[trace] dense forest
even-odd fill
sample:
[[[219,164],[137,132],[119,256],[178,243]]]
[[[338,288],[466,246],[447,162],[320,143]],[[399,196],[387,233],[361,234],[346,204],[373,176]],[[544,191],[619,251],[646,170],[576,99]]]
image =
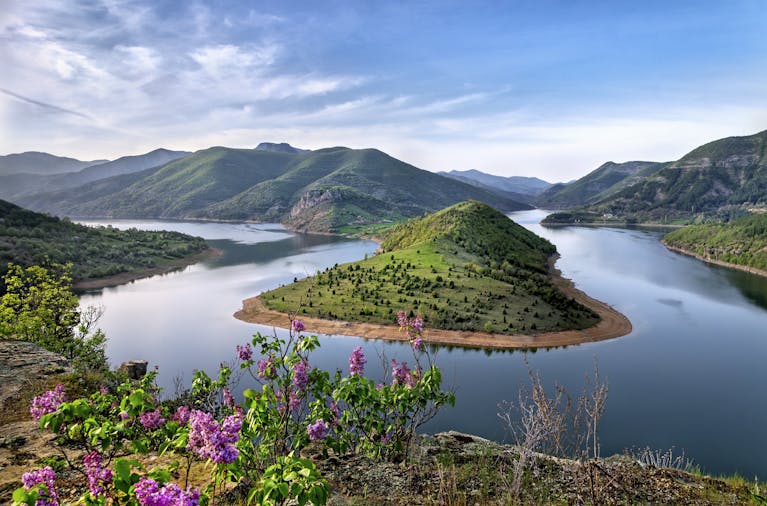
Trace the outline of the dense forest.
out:
[[[74,223],[70,221],[26,210],[8,202],[0,200],[0,276],[4,275],[10,262],[24,266],[73,263],[72,273],[75,282],[110,276],[126,272],[138,271],[167,266],[184,258],[204,251],[209,247],[202,238],[190,236],[176,232],[160,231],[141,231],[134,229],[122,231],[112,227],[90,227]]]
[[[746,217],[726,224],[709,224],[688,226],[670,233],[664,237],[663,242],[673,248],[681,249],[704,258],[763,270],[767,270],[767,214],[760,214]]]

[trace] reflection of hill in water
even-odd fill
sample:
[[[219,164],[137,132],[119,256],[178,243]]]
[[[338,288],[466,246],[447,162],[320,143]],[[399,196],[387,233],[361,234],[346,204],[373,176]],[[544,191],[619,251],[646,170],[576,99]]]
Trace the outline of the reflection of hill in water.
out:
[[[296,234],[289,237],[275,241],[263,242],[255,244],[248,244],[240,243],[229,240],[208,240],[212,246],[223,251],[224,255],[210,261],[209,265],[216,267],[221,267],[239,265],[245,263],[265,264],[281,258],[301,253],[313,247],[352,241],[350,239],[334,236],[311,234]]]
[[[717,269],[726,270],[728,278],[731,282],[747,299],[763,309],[767,310],[767,278],[732,269],[726,269],[722,267],[717,267]]]

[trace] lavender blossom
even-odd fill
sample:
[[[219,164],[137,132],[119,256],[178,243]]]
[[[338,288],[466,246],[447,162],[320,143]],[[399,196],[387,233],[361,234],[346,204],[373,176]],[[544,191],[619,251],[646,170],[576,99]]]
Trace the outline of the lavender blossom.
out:
[[[181,425],[186,425],[189,419],[190,413],[190,407],[183,405],[178,407],[171,419],[178,422]]]
[[[223,390],[223,404],[227,407],[231,408],[234,407],[235,403],[235,399],[231,392],[228,388],[224,387]]]
[[[45,467],[22,474],[22,483],[25,489],[28,490],[38,487],[38,498],[34,506],[58,506],[58,494],[55,487],[56,474],[50,466]]]
[[[141,506],[198,506],[200,495],[199,489],[195,489],[187,488],[186,492],[177,485],[173,483],[168,483],[160,487],[158,483],[150,478],[143,477],[134,487],[134,491],[136,498]]]
[[[301,320],[295,319],[291,321],[291,328],[294,332],[299,333],[305,331],[305,326],[304,324]]]
[[[329,424],[322,419],[318,419],[316,422],[307,426],[307,432],[311,441],[323,439],[327,436],[329,428]]]
[[[243,345],[245,346],[239,345],[236,346],[236,350],[238,355],[238,358],[242,361],[251,361],[252,357],[253,350],[250,344]]]
[[[52,390],[48,391],[37,397],[33,398],[30,409],[30,413],[35,420],[38,421],[46,414],[55,412],[62,403],[66,401],[66,397],[63,384],[59,384]]]
[[[225,418],[220,426],[211,414],[203,411],[194,410],[190,412],[189,421],[190,429],[187,447],[203,458],[209,459],[216,463],[232,463],[238,456],[238,450],[234,445],[239,439],[239,434],[242,424],[242,419],[240,415],[231,415]]]
[[[294,372],[292,382],[296,389],[301,392],[305,391],[309,381],[308,378],[308,372],[310,368],[306,360],[302,360],[296,364],[292,367]]]
[[[364,373],[364,367],[367,361],[364,355],[362,347],[358,346],[352,352],[349,358],[349,366],[351,375],[355,375],[362,376]]]
[[[164,424],[166,420],[162,417],[159,407],[155,411],[148,411],[144,412],[139,415],[139,421],[143,427],[147,430],[154,430],[160,427]]]
[[[108,468],[102,468],[102,456],[98,453],[93,451],[83,456],[83,462],[88,480],[90,494],[96,498],[104,494],[108,485],[112,483],[112,471]]]
[[[257,375],[259,379],[270,379],[274,377],[275,373],[275,369],[273,361],[273,357],[270,356],[266,359],[259,359],[257,363],[258,371]]]

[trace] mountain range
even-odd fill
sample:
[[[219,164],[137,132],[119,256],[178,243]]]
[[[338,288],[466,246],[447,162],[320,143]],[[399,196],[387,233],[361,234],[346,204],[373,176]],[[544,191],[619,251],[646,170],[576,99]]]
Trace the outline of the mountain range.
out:
[[[447,172],[439,172],[439,174],[496,192],[504,193],[511,198],[526,203],[533,203],[539,195],[553,184],[535,177],[526,177],[516,176],[506,177],[494,175],[472,169],[462,171],[454,170]]]
[[[74,159],[53,157],[61,161],[55,165],[51,162],[48,166],[51,171],[59,169],[59,172],[38,173],[28,172],[37,166],[35,160],[41,157],[33,156],[26,157],[26,166],[21,159],[16,159],[14,164],[15,170],[22,171],[0,176],[0,198],[18,201],[22,196],[40,193],[42,187],[47,192],[76,187],[97,180],[123,174],[127,174],[158,166],[192,153],[184,151],[173,151],[165,149],[157,149],[146,154],[131,156],[125,156],[112,161],[80,162],[83,167],[76,170],[60,170],[64,167],[76,167],[80,165],[68,162],[69,161],[78,162]],[[47,159],[52,156],[40,152],[33,155],[46,155],[41,159]]]
[[[432,212],[466,200],[480,200],[504,212],[531,208],[506,195],[419,169],[375,149],[328,148],[312,151],[296,150],[288,145],[268,145],[266,150],[262,144],[260,149],[240,149],[212,147],[152,168],[118,175],[67,188],[41,193],[19,195],[13,201],[33,210],[74,217],[176,218],[232,220],[279,221],[294,229],[327,232],[341,231],[344,227],[385,223]]]
[[[761,212],[767,209],[767,130],[756,134],[720,139],[698,147],[676,161],[670,163],[639,165],[635,161],[634,172],[596,195],[572,200],[574,209],[568,212],[551,214],[544,222],[553,223],[589,222],[683,224],[708,221],[727,221],[756,211]],[[589,179],[598,179],[598,170],[567,186],[586,188]],[[550,198],[548,191],[541,195],[541,199]],[[538,206],[546,202],[539,200]]]
[[[82,161],[71,158],[58,156],[41,152],[25,152],[0,156],[0,176],[4,176],[21,173],[42,175],[49,174],[54,174],[77,171],[87,167],[101,163],[107,162],[109,160]]]
[[[644,179],[660,170],[666,163],[635,161],[616,163],[611,161],[602,165],[582,178],[569,183],[559,183],[552,185],[539,194],[534,202],[539,207],[547,209],[566,209],[588,205],[609,197],[624,188]]]

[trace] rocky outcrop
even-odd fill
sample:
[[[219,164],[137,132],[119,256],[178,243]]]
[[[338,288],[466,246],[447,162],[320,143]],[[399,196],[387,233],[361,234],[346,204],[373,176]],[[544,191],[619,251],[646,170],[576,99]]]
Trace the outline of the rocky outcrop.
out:
[[[11,401],[20,397],[34,383],[44,381],[49,377],[73,371],[66,359],[59,355],[43,349],[29,342],[13,341],[0,341],[0,405],[4,408],[10,405]]]

